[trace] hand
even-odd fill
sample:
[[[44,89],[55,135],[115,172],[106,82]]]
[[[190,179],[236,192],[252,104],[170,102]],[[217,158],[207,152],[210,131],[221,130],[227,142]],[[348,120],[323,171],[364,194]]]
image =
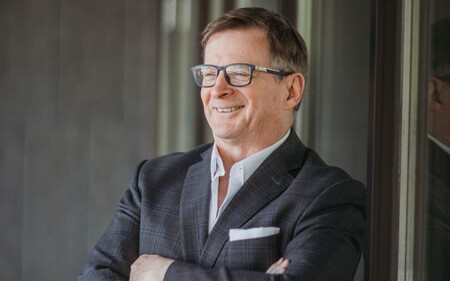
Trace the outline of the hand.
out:
[[[138,281],[149,280],[162,281],[169,266],[174,260],[163,257],[156,255],[141,255],[131,266],[130,281]]]
[[[271,265],[267,271],[265,272],[268,274],[282,274],[287,270],[290,263],[290,261],[289,260],[284,258],[280,258],[278,261]]]

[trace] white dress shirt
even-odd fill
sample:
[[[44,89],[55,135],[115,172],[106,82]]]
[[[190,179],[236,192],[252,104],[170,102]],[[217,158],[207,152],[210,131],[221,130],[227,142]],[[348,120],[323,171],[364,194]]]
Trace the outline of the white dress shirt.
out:
[[[234,196],[248,179],[270,154],[274,151],[289,137],[290,129],[281,139],[272,145],[236,163],[231,167],[229,179],[228,191],[220,208],[218,210],[218,195],[219,177],[223,176],[226,174],[222,159],[218,152],[217,145],[214,143],[211,159],[211,196],[209,222],[209,233],[210,233],[217,220]]]
[[[442,143],[432,136],[430,135],[428,135],[428,138],[431,140],[442,149],[448,154],[450,155],[450,147],[447,146]]]

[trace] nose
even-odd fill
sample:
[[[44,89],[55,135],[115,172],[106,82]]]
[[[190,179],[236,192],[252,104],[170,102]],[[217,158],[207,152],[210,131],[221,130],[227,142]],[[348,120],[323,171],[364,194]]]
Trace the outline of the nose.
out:
[[[224,71],[220,71],[217,77],[215,85],[211,88],[211,94],[216,98],[220,98],[229,95],[233,93],[233,89],[231,85],[229,85],[225,77],[225,75]]]

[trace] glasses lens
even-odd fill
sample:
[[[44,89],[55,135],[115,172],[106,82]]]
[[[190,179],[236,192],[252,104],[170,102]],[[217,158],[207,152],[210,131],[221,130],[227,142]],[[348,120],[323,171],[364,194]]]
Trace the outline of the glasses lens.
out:
[[[228,75],[230,82],[231,85],[236,86],[244,86],[249,84],[251,79],[251,68],[249,65],[241,64],[234,64],[227,66],[225,70],[227,75]]]
[[[198,65],[200,66],[196,66],[192,69],[194,77],[196,84],[200,87],[210,87],[214,85],[217,77],[217,70],[214,66],[202,65]]]

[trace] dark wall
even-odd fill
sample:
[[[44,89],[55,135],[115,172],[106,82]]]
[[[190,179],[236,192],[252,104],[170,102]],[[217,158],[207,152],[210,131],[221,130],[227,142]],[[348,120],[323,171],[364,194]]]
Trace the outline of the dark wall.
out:
[[[127,181],[139,160],[154,156],[155,109],[157,85],[157,53],[160,9],[158,1],[132,0],[1,0],[0,5],[0,259],[0,280],[74,280],[86,260],[88,252],[111,219],[115,206],[127,187]]]

